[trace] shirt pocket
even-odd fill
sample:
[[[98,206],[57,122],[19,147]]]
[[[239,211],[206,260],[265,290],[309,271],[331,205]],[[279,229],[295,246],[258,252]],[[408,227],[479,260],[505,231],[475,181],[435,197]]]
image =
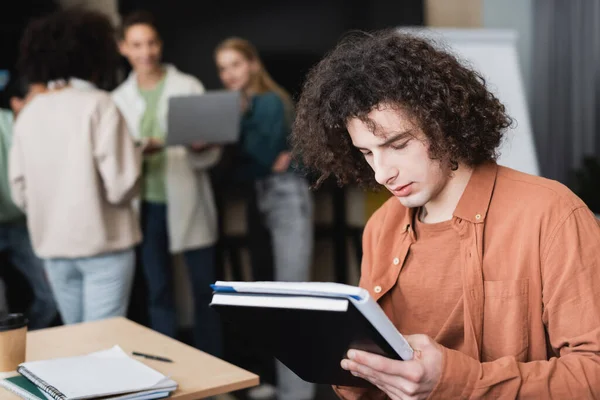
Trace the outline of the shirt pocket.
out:
[[[501,281],[484,281],[484,306],[482,352],[482,361],[492,361],[505,356],[513,356],[519,361],[525,361],[528,347],[528,279]]]

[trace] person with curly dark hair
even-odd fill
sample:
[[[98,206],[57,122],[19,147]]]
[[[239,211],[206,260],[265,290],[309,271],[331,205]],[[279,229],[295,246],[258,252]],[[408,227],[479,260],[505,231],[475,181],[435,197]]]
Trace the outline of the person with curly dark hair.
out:
[[[560,183],[500,166],[495,161],[504,132],[512,123],[502,103],[487,89],[484,79],[443,48],[421,37],[392,30],[348,36],[309,73],[301,95],[293,130],[294,151],[300,154],[304,163],[322,177],[335,176],[341,184],[358,183],[368,187],[385,187],[393,196],[369,219],[364,232],[360,286],[367,289],[415,350],[413,360],[397,361],[352,348],[340,366],[374,385],[369,388],[334,387],[339,397],[348,399],[389,398],[395,399],[482,398],[592,398],[600,395],[600,279],[600,230],[594,215],[576,195]]]
[[[24,105],[14,125],[14,135],[9,158],[9,175],[12,199],[25,212],[34,250],[44,260],[46,272],[54,293],[64,323],[69,324],[126,315],[134,273],[135,259],[134,247],[142,238],[133,202],[139,191],[141,168],[141,148],[137,148],[126,127],[125,121],[108,93],[98,88],[112,72],[117,55],[113,27],[103,14],[81,9],[73,9],[55,13],[30,23],[21,42],[19,66],[24,78],[29,81],[47,83],[48,90],[37,94]]]
[[[101,13],[89,11],[79,8],[69,8],[32,21],[24,32],[20,45],[20,57],[18,61],[18,67],[20,74],[32,82],[67,81],[72,78],[77,78],[89,81],[99,88],[106,89],[109,82],[113,80],[118,61],[118,55],[114,38],[114,29],[109,19]]]

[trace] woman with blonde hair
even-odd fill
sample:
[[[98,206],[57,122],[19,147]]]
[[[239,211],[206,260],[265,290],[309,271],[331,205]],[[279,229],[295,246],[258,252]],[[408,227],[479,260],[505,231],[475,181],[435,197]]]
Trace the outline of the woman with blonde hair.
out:
[[[255,47],[247,40],[239,38],[229,38],[220,43],[215,50],[215,61],[221,81],[227,89],[241,91],[244,100],[240,143],[242,159],[236,178],[253,184],[256,192],[256,201],[261,218],[270,234],[272,240],[274,261],[274,279],[278,281],[309,281],[313,246],[312,201],[307,180],[291,165],[288,147],[288,138],[294,114],[293,102],[288,93],[272,79],[266,70]],[[310,399],[313,395],[313,386],[302,380],[278,362],[277,373],[279,390],[278,397],[285,400]],[[257,276],[258,265],[253,265],[254,280],[266,280],[270,278]]]

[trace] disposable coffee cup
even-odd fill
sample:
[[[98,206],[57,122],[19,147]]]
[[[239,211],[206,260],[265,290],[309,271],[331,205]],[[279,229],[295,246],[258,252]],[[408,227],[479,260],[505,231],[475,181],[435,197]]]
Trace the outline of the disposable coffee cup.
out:
[[[16,370],[19,364],[25,362],[26,350],[26,339],[28,319],[22,314],[7,314],[5,315],[0,315],[0,372],[7,372]]]

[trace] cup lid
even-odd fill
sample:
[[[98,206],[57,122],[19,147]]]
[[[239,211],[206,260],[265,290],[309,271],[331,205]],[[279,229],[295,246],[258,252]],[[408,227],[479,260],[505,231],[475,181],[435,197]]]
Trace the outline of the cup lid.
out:
[[[23,314],[19,313],[14,313],[12,314],[0,315],[0,332],[21,328],[27,326],[28,320]]]

